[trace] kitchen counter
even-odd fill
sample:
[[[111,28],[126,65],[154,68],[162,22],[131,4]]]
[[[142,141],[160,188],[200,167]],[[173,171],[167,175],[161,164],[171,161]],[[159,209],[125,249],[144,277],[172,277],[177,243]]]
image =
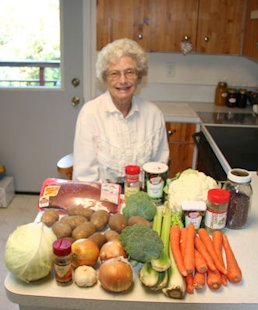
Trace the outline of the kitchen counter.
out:
[[[239,309],[243,310],[258,309],[258,283],[257,279],[258,269],[257,259],[258,247],[257,239],[258,231],[258,176],[253,173],[252,180],[252,186],[254,191],[251,210],[247,227],[241,230],[227,230],[226,232],[243,273],[243,281],[239,284],[233,284],[229,283],[227,287],[223,287],[216,291],[212,291],[206,287],[205,289],[199,291],[195,291],[193,295],[187,294],[184,300],[169,299],[161,293],[155,293],[144,289],[135,275],[135,285],[130,292],[114,294],[104,291],[99,284],[91,288],[79,288],[74,283],[69,286],[63,287],[57,285],[52,274],[46,278],[31,284],[27,284],[16,279],[12,274],[8,273],[4,283],[7,295],[11,301],[20,305],[20,309],[24,310],[63,309],[102,309],[113,310],[128,309],[140,310],[144,309],[155,310],[160,306],[164,310],[176,309],[183,310],[213,310],[217,309],[230,310],[235,310]]]

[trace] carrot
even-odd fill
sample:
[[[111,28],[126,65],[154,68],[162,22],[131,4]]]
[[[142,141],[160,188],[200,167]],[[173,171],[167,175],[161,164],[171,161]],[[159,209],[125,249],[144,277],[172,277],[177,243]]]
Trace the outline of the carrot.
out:
[[[194,254],[194,244],[195,232],[195,228],[193,224],[191,222],[187,227],[187,232],[185,250],[184,263],[187,273],[193,273],[194,269],[195,269]]]
[[[205,273],[201,273],[197,271],[196,271],[194,276],[193,283],[193,287],[196,289],[200,289],[204,287],[206,282],[206,275]]]
[[[186,286],[186,290],[189,294],[193,294],[194,287],[193,286],[193,275],[194,274],[190,273],[185,277]]]
[[[228,270],[227,276],[229,281],[235,283],[239,283],[242,279],[242,273],[234,254],[229,242],[229,241],[226,235],[224,233],[223,238],[223,245],[225,252],[226,256],[227,272]]]
[[[182,229],[181,227],[180,240],[180,249],[182,257],[184,258],[185,254],[186,239],[187,235],[187,229],[188,228],[184,227]]]
[[[205,246],[200,238],[196,235],[195,238],[195,246],[196,248],[200,253],[205,260],[206,263],[208,268],[213,271],[217,270],[216,269],[215,265],[212,259]]]
[[[198,231],[199,236],[200,238],[203,242],[214,263],[217,270],[224,274],[227,274],[227,271],[225,267],[221,262],[218,257],[214,249],[212,241],[208,233],[204,228],[200,228]]]
[[[213,245],[215,251],[222,265],[225,267],[225,265],[222,252],[223,242],[223,233],[220,231],[214,231],[212,235]],[[225,274],[221,274],[222,282],[222,283],[225,287],[227,284],[227,277]]]
[[[180,227],[177,225],[173,225],[170,229],[170,244],[172,253],[176,263],[178,269],[180,273],[184,276],[188,275],[187,274],[186,268],[185,268],[183,259],[181,254],[180,247]]]
[[[194,252],[195,258],[195,267],[196,271],[198,271],[200,273],[205,273],[207,270],[208,269],[207,266],[205,259],[203,257],[197,249],[196,248]]]
[[[221,275],[219,271],[217,270],[213,271],[208,269],[207,276],[207,283],[210,289],[216,290],[220,288],[222,283],[221,280]]]

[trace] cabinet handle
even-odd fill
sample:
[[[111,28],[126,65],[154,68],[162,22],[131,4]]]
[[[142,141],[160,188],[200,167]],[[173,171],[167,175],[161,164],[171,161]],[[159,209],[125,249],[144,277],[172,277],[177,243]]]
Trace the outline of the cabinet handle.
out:
[[[138,39],[143,39],[143,34],[138,34]]]
[[[169,135],[167,136],[171,136],[177,131],[175,129],[171,130],[168,130],[167,134]]]
[[[205,35],[204,40],[207,44],[209,42],[209,38],[210,37],[206,36]]]
[[[184,37],[185,42],[186,41],[190,41],[190,36],[186,35]]]

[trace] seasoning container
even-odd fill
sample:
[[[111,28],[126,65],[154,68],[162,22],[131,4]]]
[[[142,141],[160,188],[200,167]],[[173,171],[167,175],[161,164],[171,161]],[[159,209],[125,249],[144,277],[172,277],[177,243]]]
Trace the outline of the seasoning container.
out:
[[[239,229],[244,227],[247,223],[248,215],[251,203],[252,193],[251,180],[251,176],[250,172],[244,169],[237,168],[231,169],[228,173],[227,180],[223,187],[230,192],[230,198],[228,208],[227,218],[226,225],[227,228],[235,229]]]
[[[230,195],[230,192],[225,189],[216,188],[208,190],[208,194],[207,209],[205,217],[205,227],[209,234],[216,230],[222,230],[225,228],[226,224],[227,212]]]
[[[196,230],[202,227],[204,227],[204,223],[206,208],[207,210],[206,203],[203,201],[183,201],[182,203],[183,217],[183,221],[186,228],[191,222],[193,224]]]
[[[72,260],[71,243],[69,240],[61,238],[54,241],[53,243],[54,263],[54,270],[55,278],[58,284],[64,285],[71,284],[72,282]]]
[[[229,107],[236,107],[237,103],[237,93],[236,89],[232,88],[228,89],[228,94],[226,104]]]
[[[227,98],[227,84],[228,83],[220,81],[222,82],[219,82],[216,88],[215,93],[215,105],[224,106],[226,104]]]
[[[162,205],[164,201],[165,195],[163,190],[166,184],[167,177],[168,167],[166,164],[157,162],[149,162],[143,165],[144,177],[144,189],[147,193],[149,197],[153,199],[153,200],[157,206]]]
[[[140,191],[140,181],[139,177],[140,173],[140,167],[136,165],[129,165],[125,167],[125,175],[126,173],[125,179],[124,190],[125,194],[125,198]]]
[[[237,99],[237,107],[242,108],[246,108],[247,102],[247,94],[246,89],[240,89]]]

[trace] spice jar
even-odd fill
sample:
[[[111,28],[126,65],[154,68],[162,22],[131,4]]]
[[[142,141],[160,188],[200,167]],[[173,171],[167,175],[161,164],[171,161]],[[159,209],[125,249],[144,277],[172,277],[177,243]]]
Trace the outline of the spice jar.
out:
[[[226,104],[229,107],[236,107],[237,101],[237,93],[236,89],[232,88],[228,89],[228,94]]]
[[[215,105],[224,106],[226,104],[227,98],[227,83],[225,82],[219,82],[216,88],[215,95]]]
[[[140,191],[140,182],[139,178],[140,172],[140,167],[136,165],[129,165],[125,167],[125,175],[126,173],[125,180],[124,190],[125,194],[125,198]]]
[[[59,284],[63,285],[70,284],[72,281],[72,260],[71,243],[69,240],[61,238],[62,239],[58,239],[53,242],[53,252],[55,256],[54,259],[54,271],[56,280]]]
[[[247,104],[247,93],[245,89],[240,89],[237,100],[237,107],[241,108],[245,108]]]
[[[252,192],[251,181],[251,175],[249,171],[242,169],[234,168],[236,169],[231,169],[228,173],[227,180],[223,187],[230,192],[230,198],[228,208],[228,212],[227,216],[226,227],[233,229],[238,229],[242,228],[246,225],[249,211],[251,203]]]
[[[215,189],[210,189],[208,192],[208,196],[207,209],[205,217],[205,227],[209,234],[216,230],[222,230],[224,229],[226,224],[227,212],[230,195],[229,191],[228,191],[224,189],[217,188],[213,188]]]

